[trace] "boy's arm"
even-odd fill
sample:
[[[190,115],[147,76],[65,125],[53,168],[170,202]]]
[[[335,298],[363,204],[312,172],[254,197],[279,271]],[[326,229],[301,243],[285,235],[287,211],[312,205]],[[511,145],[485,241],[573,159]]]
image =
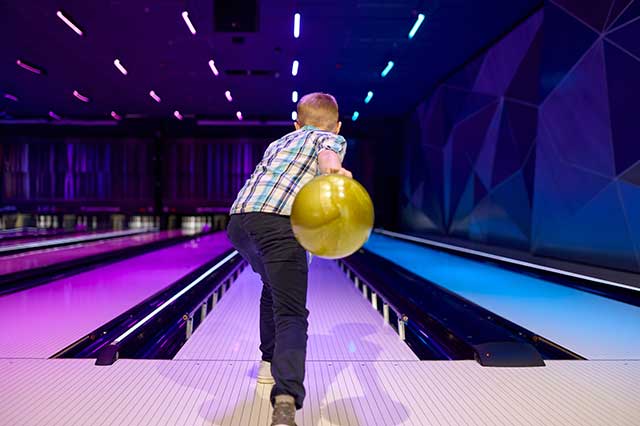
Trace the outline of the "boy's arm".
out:
[[[341,136],[327,132],[318,132],[314,141],[318,155],[318,169],[321,174],[335,173],[343,175],[348,177],[352,177],[351,172],[342,167],[342,159],[344,158],[347,144],[345,139]]]
[[[323,149],[318,155],[318,166],[321,174],[334,173],[340,174],[348,177],[352,177],[351,172],[343,168],[341,164],[341,160],[339,155],[333,151],[328,149]]]

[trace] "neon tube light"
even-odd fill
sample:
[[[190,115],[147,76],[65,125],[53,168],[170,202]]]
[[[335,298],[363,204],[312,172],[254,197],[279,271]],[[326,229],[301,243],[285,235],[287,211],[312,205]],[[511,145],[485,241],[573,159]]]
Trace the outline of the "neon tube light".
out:
[[[408,38],[411,39],[413,38],[425,19],[425,15],[421,13],[418,16],[415,23],[414,24],[408,35]]]
[[[364,101],[366,105],[367,104],[370,102],[374,95],[372,91],[369,91]]]
[[[393,61],[388,61],[388,63],[385,68],[382,72],[381,75],[383,78],[386,77],[394,66],[395,65]]]
[[[183,11],[182,14],[182,16],[191,33],[194,35],[196,34],[196,30],[189,18],[188,13],[187,11]]]
[[[212,60],[209,61],[209,66],[211,69],[214,75],[217,76],[219,75],[219,72],[215,65],[214,61]]]
[[[76,90],[75,91],[74,89],[73,94],[75,97],[83,102],[89,102],[90,100],[89,98],[81,94]]]
[[[79,35],[83,37],[83,32],[60,11],[57,11],[56,15],[68,26],[75,32]]]
[[[299,38],[300,34],[300,21],[301,17],[300,13],[296,13],[294,16],[294,38]]]
[[[25,63],[19,59],[16,62],[17,65],[31,72],[38,74],[43,74],[43,71],[40,69]]]
[[[115,59],[114,62],[114,64],[119,71],[124,75],[127,75],[128,73],[128,72],[120,62],[120,60],[119,59]]]
[[[151,90],[149,93],[149,94],[155,101],[159,103],[161,102],[161,98],[156,94],[154,90]]]

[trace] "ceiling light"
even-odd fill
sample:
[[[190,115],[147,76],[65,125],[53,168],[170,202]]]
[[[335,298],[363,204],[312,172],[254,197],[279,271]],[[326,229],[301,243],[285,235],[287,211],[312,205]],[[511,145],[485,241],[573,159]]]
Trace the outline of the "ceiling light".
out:
[[[212,60],[210,60],[209,63],[209,65],[214,75],[217,76],[219,75],[219,72],[215,65],[214,61]]]
[[[297,111],[292,111],[291,116],[292,120],[295,121],[297,120]]]
[[[408,35],[408,38],[411,39],[413,38],[425,19],[425,15],[421,13],[422,14],[419,14],[413,26]]]
[[[243,116],[241,112],[242,111],[237,111],[236,114],[237,119],[241,121],[243,120]]]
[[[181,115],[179,111],[175,110],[177,111],[173,111],[175,112],[173,113],[175,117],[179,120],[183,120],[183,116]]]
[[[82,95],[76,90],[74,90],[73,93],[74,96],[78,99],[84,102],[88,102],[91,100],[87,97]]]
[[[60,11],[57,11],[57,16],[75,32],[79,35],[83,37],[83,32]]]
[[[297,91],[293,91],[292,94],[292,102],[294,103],[298,102],[298,93]]]
[[[358,111],[354,111],[353,115],[352,116],[352,121],[356,121],[358,119],[359,115],[360,115]]]
[[[294,38],[299,38],[300,34],[300,20],[301,16],[300,13],[296,13],[294,16]]]
[[[189,18],[188,13],[187,11],[183,11],[182,14],[182,16],[190,31],[194,36],[196,34],[196,30]]]
[[[386,77],[391,70],[394,66],[395,65],[393,61],[388,61],[388,63],[382,72],[381,75],[383,78]]]
[[[52,118],[56,120],[61,120],[61,117],[53,112],[54,111],[49,111],[48,115]]]
[[[3,97],[10,100],[18,102],[18,98],[14,95],[7,93],[5,93]]]
[[[18,59],[16,62],[17,65],[31,72],[38,74],[43,74],[42,70],[34,66],[28,64]]]
[[[372,91],[369,91],[364,101],[366,105],[367,104],[368,104],[371,100],[373,96],[374,95]]]
[[[151,90],[149,93],[150,96],[157,102],[161,102],[161,98],[156,94],[154,90]]]
[[[233,99],[232,98],[230,91],[227,90],[225,93],[225,95],[226,99],[230,102],[232,102]]]
[[[114,62],[114,64],[119,71],[124,75],[127,75],[128,73],[128,72],[120,62],[120,60],[119,59],[115,59]]]
[[[116,120],[122,120],[122,116],[121,116],[114,111],[112,111],[110,115]]]
[[[299,66],[299,62],[298,60],[294,60],[292,66],[292,75],[295,76],[298,74]]]

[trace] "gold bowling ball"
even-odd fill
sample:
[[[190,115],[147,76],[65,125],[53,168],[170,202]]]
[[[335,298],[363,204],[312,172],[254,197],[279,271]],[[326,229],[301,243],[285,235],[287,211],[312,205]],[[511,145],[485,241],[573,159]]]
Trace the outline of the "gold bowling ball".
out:
[[[301,245],[307,250],[317,256],[330,259],[336,259],[348,256],[360,248],[368,240],[374,221],[373,205],[369,195],[364,187],[354,179],[336,174],[329,174],[315,177],[300,189],[294,201],[290,218],[294,234]]]

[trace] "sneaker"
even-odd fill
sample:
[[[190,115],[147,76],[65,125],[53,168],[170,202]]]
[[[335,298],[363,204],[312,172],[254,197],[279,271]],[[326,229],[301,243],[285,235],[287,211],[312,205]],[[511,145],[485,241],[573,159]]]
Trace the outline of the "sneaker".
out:
[[[296,408],[293,397],[289,397],[288,394],[286,398],[282,398],[276,397],[276,401],[274,407],[272,417],[272,422],[271,426],[296,426],[295,419]]]
[[[271,363],[267,361],[261,360],[259,368],[257,378],[257,382],[260,384],[274,384],[275,381],[271,373]]]

